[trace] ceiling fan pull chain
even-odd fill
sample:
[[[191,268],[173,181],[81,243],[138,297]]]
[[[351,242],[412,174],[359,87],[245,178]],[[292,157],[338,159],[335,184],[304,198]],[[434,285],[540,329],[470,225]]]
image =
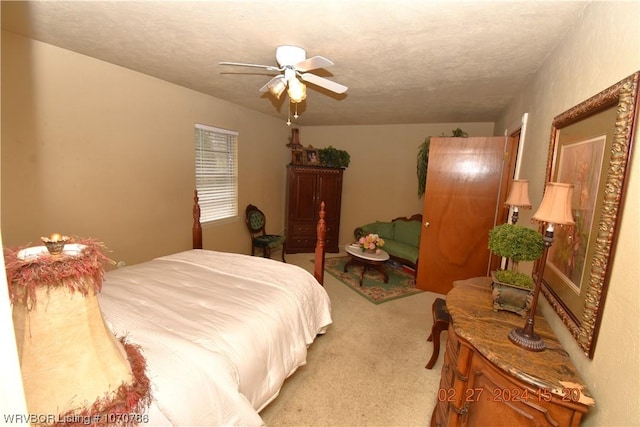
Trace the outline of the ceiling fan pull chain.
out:
[[[291,100],[290,103],[288,107],[288,119],[286,123],[289,127],[291,125],[291,121],[290,117],[291,113]]]

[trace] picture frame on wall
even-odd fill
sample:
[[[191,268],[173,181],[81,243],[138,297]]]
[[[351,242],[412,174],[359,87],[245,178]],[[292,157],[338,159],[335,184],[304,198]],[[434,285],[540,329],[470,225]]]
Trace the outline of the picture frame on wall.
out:
[[[574,190],[572,209],[575,225],[556,229],[555,241],[548,255],[542,279],[542,292],[586,355],[593,358],[611,273],[620,219],[624,203],[626,185],[637,111],[639,71],[554,118],[552,126],[546,173],[546,182],[563,182],[573,184]],[[539,272],[537,262],[534,271]]]

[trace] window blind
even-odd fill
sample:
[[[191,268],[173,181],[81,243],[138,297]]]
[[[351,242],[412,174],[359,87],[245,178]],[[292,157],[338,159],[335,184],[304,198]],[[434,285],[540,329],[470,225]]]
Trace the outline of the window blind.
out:
[[[238,216],[237,202],[238,197],[237,174],[237,142],[238,132],[203,125],[195,124],[195,152],[196,188],[198,192],[202,223]]]

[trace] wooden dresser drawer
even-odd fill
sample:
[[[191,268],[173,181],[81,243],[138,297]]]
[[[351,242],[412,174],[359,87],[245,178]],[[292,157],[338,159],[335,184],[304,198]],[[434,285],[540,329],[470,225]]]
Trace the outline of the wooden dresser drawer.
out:
[[[544,332],[547,349],[541,352],[528,352],[511,343],[507,338],[510,331],[522,324],[521,318],[510,313],[492,312],[491,291],[488,287],[460,284],[447,294],[447,307],[451,316],[451,321],[436,403],[431,420],[431,426],[549,426],[578,427],[583,416],[595,403],[572,363],[542,316],[536,316],[538,330]],[[556,384],[571,384],[560,391]]]
[[[287,233],[293,238],[310,238],[316,241],[317,235],[316,224],[305,222],[291,222],[290,226],[291,228]],[[337,240],[339,230],[335,223],[330,222],[326,222],[326,239],[333,238]]]
[[[305,222],[290,222],[290,230],[287,231],[287,236],[286,247],[287,253],[314,252],[317,239],[317,234],[316,225]],[[338,242],[339,238],[338,234],[339,228],[334,224],[327,222],[325,240],[325,251],[335,253],[339,252],[339,246]]]
[[[298,236],[310,236],[315,238],[316,234],[316,225],[311,223],[304,223],[296,222],[291,224],[291,234]]]
[[[460,349],[460,343],[458,338],[454,330],[452,325],[450,324],[448,329],[447,350],[451,352],[453,359],[457,359]]]

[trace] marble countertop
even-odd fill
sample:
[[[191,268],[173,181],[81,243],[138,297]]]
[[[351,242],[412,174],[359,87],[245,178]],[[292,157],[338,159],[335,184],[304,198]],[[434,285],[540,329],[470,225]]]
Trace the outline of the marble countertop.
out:
[[[545,318],[538,312],[535,318],[534,332],[543,338],[547,348],[540,352],[528,351],[513,344],[507,336],[513,328],[523,328],[526,319],[512,312],[502,311],[494,312],[492,308],[491,277],[483,277],[455,282],[452,290],[447,294],[446,301],[456,334],[467,341],[496,366],[522,381],[535,387],[546,390],[559,397],[570,397],[585,405],[593,406],[595,403],[584,382],[580,377],[568,354],[560,344]]]

